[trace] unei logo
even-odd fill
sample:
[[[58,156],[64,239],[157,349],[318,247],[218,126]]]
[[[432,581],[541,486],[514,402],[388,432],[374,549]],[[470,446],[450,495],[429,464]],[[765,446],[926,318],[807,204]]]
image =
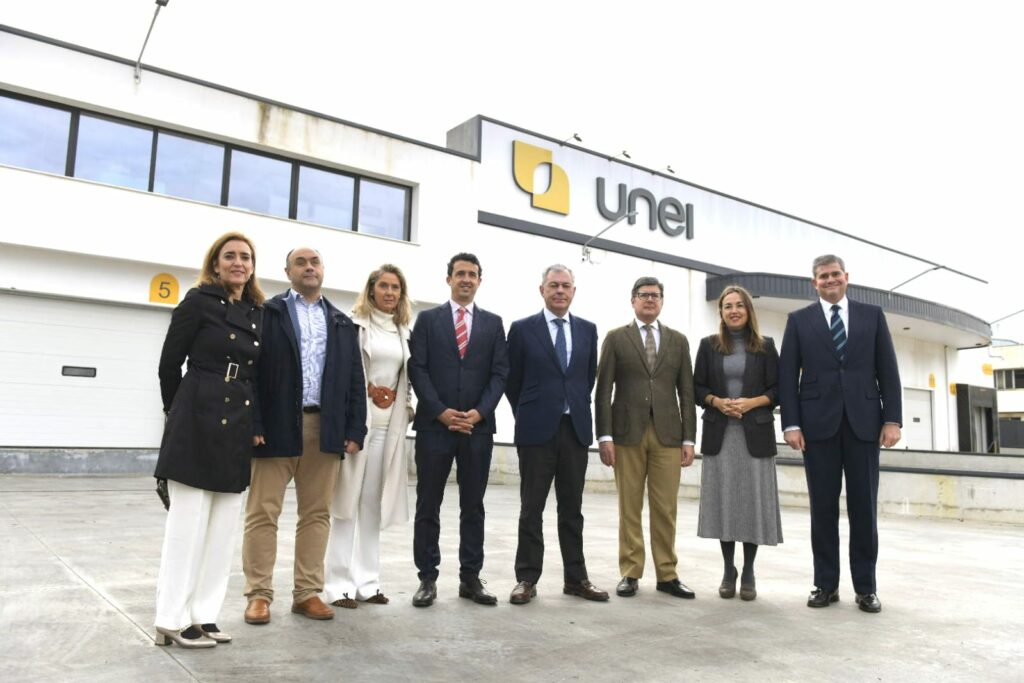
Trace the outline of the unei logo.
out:
[[[521,189],[530,194],[533,207],[565,215],[569,214],[569,181],[565,169],[552,162],[552,151],[517,140],[513,144],[513,170],[516,183]],[[546,191],[538,192],[534,185],[535,170],[542,165],[550,166],[550,183]]]

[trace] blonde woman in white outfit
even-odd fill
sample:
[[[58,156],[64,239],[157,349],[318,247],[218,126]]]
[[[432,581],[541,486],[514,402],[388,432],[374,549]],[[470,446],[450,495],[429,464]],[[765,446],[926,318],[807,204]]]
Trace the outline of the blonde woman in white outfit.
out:
[[[355,608],[360,600],[372,604],[387,604],[388,598],[379,590],[379,530],[409,520],[407,493],[408,478],[405,451],[406,434],[411,414],[410,395],[406,369],[409,356],[408,342],[411,307],[404,275],[397,266],[385,264],[371,273],[353,309],[352,320],[358,327],[364,370],[368,385],[368,435],[365,449],[343,459],[332,505],[332,525],[326,555],[326,580],[324,592],[327,601],[338,607]]]

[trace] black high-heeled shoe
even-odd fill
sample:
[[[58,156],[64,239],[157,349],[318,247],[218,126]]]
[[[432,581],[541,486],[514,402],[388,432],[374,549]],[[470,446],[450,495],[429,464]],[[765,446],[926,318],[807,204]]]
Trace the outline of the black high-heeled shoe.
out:
[[[726,569],[721,583],[719,589],[719,594],[721,598],[726,599],[734,598],[736,594],[736,582],[738,575],[737,567],[733,566]]]
[[[755,579],[752,570],[750,573],[749,580],[745,575],[740,584],[740,599],[746,601],[751,601],[755,599],[757,594]]]

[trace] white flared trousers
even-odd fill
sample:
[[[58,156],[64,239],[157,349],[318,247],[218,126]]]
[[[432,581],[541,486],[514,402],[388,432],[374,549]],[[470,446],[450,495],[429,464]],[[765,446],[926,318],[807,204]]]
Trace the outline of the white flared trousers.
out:
[[[157,584],[155,626],[173,630],[182,629],[194,624],[216,623],[217,617],[225,599],[242,500],[241,493],[223,493],[194,488],[174,481],[167,481],[171,503],[166,522],[160,569]]]
[[[329,603],[347,596],[357,600],[365,600],[378,593],[380,572],[379,543],[381,519],[381,500],[383,488],[383,453],[387,432],[387,428],[375,428],[370,430],[367,446],[363,451],[366,461],[360,495],[354,520],[333,518],[326,554],[326,579],[324,593]]]

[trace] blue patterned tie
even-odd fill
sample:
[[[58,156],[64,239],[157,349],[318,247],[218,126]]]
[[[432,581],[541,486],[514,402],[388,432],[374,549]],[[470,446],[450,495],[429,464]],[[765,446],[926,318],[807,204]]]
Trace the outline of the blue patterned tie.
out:
[[[839,313],[841,307],[837,304],[831,305],[832,314],[830,322],[830,332],[837,352],[841,361],[845,361],[846,352],[847,338],[845,327]]]
[[[555,350],[563,371],[567,370],[568,364],[568,356],[566,339],[564,329],[565,320],[561,318],[555,318],[556,327]]]

